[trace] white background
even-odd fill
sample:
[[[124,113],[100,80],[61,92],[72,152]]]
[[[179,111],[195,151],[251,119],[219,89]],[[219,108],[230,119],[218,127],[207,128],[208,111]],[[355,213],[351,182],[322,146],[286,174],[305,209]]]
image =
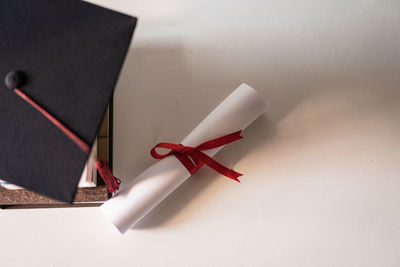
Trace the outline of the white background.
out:
[[[98,208],[0,211],[0,266],[8,266],[305,266],[400,266],[400,1],[340,0],[301,1],[283,0],[221,1],[211,0],[193,1],[173,0],[153,1],[93,0],[93,2],[140,18],[137,30],[116,90],[115,105],[115,175],[131,180],[154,162],[148,151],[158,141],[179,142],[226,96],[244,81],[257,89],[269,102],[269,110],[244,133],[247,138],[224,149],[217,159],[245,174],[240,185],[204,167],[157,208],[136,227],[122,237],[107,221]]]

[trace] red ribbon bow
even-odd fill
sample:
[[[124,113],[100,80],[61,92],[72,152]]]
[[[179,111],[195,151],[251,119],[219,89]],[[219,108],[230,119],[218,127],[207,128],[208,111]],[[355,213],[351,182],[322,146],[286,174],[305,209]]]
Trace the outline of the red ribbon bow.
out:
[[[181,144],[164,143],[160,143],[153,147],[151,151],[152,157],[158,159],[162,159],[168,156],[173,155],[180,161],[191,174],[195,172],[204,164],[208,166],[218,172],[234,180],[240,182],[237,178],[243,175],[230,169],[224,166],[213,159],[204,153],[202,151],[216,148],[233,142],[243,138],[241,135],[241,131],[238,131],[206,142],[201,144],[196,147],[185,146]],[[155,150],[158,148],[164,148],[172,150],[165,154],[160,154]]]

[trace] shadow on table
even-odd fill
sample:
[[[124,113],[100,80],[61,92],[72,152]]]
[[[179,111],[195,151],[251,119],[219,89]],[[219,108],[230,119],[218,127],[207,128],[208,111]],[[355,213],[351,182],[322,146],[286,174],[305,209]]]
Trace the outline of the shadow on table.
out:
[[[165,44],[136,47],[129,52],[116,92],[114,109],[115,117],[115,153],[114,164],[117,176],[132,179],[155,162],[149,155],[149,151],[153,145],[159,142],[171,142],[178,143],[230,93],[244,82],[257,89],[266,100],[269,106],[267,112],[246,129],[244,133],[246,138],[223,149],[215,158],[230,167],[257,149],[268,149],[268,144],[276,134],[279,123],[301,104],[313,99],[323,92],[329,92],[324,97],[330,97],[329,93],[339,91],[341,98],[366,102],[358,97],[366,94],[366,89],[370,85],[369,93],[375,100],[374,94],[383,94],[378,90],[380,83],[387,83],[395,70],[389,66],[385,68],[376,67],[364,68],[363,53],[348,60],[351,50],[342,52],[338,55],[334,54],[326,54],[322,59],[317,56],[310,58],[298,51],[294,44],[288,47],[282,46],[263,47],[258,58],[254,57],[254,62],[239,56],[226,57],[225,61],[216,59],[215,52],[203,49],[200,56],[178,42]],[[134,229],[152,228],[164,225],[201,194],[219,175],[203,167],[136,225]],[[276,51],[269,54],[268,60],[263,59],[264,51]],[[294,133],[293,138],[302,138]],[[372,82],[377,85],[371,87]],[[348,62],[344,67],[343,62]]]
[[[259,67],[236,72],[226,72],[223,65],[212,62],[212,55],[194,64],[186,57],[191,51],[186,51],[181,44],[172,44],[161,47],[157,46],[137,47],[129,53],[117,88],[115,111],[115,139],[119,141],[115,145],[115,169],[120,171],[117,175],[121,177],[128,177],[133,178],[155,162],[148,154],[151,147],[158,142],[164,141],[179,142],[215,107],[233,90],[244,81],[254,87],[266,98],[269,105],[268,111],[247,128],[243,134],[247,137],[238,144],[231,144],[232,148],[226,147],[221,153],[228,152],[231,158],[227,166],[232,167],[242,158],[264,143],[268,142],[274,134],[276,124],[292,110],[299,103],[310,94],[321,81],[315,76],[308,75],[304,76],[305,69],[296,69],[282,76],[272,76]],[[138,229],[158,227],[168,221],[196,197],[219,176],[208,170],[204,167],[168,197],[133,228]],[[283,89],[292,93],[288,94],[280,93]],[[284,69],[284,61],[279,68]],[[307,74],[313,70],[306,70]]]

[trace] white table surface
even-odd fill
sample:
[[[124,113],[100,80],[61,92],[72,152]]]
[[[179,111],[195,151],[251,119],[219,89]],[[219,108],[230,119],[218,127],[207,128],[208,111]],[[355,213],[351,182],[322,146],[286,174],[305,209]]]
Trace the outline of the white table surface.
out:
[[[223,1],[145,0],[93,0],[92,2],[139,17],[137,30],[116,90],[115,105],[115,174],[127,180],[132,179],[154,162],[148,151],[158,141],[179,142],[228,94],[242,82],[252,85],[269,101],[269,110],[245,132],[245,139],[226,148],[218,155],[218,160],[246,174],[239,185],[204,167],[126,235],[122,236],[107,222],[98,208],[0,211],[0,266],[307,266],[400,266],[400,2],[396,0],[341,0],[299,1],[283,0]]]

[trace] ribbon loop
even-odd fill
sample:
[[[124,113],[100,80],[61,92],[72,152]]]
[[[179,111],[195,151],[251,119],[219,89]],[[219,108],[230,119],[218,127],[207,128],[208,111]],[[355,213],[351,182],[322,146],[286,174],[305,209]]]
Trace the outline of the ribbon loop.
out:
[[[218,172],[234,180],[240,182],[237,178],[243,175],[230,169],[217,162],[202,151],[217,148],[233,142],[243,138],[240,134],[241,134],[241,130],[233,133],[205,142],[201,144],[196,147],[185,146],[181,144],[164,143],[160,143],[153,147],[150,153],[151,153],[152,157],[158,159],[162,159],[168,156],[173,155],[180,161],[191,174],[195,172],[204,164],[208,166]],[[167,153],[163,154],[159,154],[156,150],[158,148],[162,148],[171,150]]]

